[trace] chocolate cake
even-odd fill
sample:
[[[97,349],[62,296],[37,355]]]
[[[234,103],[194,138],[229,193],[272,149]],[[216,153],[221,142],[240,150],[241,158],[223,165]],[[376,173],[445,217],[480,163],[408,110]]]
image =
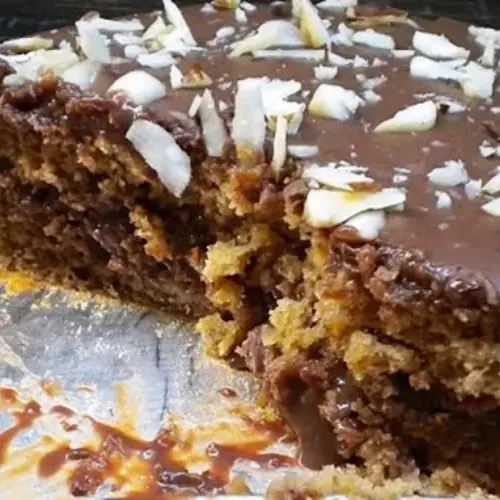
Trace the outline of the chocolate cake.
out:
[[[441,490],[458,491],[464,484],[500,492],[500,198],[500,93],[495,89],[500,31],[450,21],[414,19],[400,10],[359,7],[347,0],[274,2],[259,6],[236,0],[218,0],[180,10],[169,0],[164,0],[164,11],[111,21],[91,12],[70,28],[4,43],[0,48],[0,252],[9,268],[29,270],[53,283],[99,291],[152,308],[194,315],[208,354],[260,375],[267,400],[275,405],[299,438],[304,464],[317,469],[327,464],[354,467],[376,484],[413,473],[443,478]]]

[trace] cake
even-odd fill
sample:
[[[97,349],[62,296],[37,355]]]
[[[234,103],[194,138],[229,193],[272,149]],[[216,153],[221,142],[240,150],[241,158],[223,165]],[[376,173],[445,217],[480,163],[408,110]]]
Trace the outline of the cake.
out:
[[[275,406],[299,439],[303,463],[315,470],[329,464],[354,467],[376,484],[413,474],[442,479],[442,493],[477,486],[496,493],[500,491],[500,327],[499,217],[500,97],[495,85],[500,31],[447,20],[413,19],[400,9],[359,7],[341,0],[276,2],[259,6],[235,0],[221,0],[180,10],[171,0],[164,0],[164,10],[114,21],[90,12],[70,28],[3,43],[0,47],[0,252],[7,268],[27,270],[52,283],[109,294],[119,299],[196,318],[207,354],[260,376],[266,401]]]

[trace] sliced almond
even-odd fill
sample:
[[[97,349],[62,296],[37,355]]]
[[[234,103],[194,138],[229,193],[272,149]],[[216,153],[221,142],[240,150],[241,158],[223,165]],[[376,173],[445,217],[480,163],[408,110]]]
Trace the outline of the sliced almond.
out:
[[[101,64],[90,60],[85,60],[77,63],[63,72],[61,76],[62,80],[78,86],[81,90],[86,91],[91,87],[95,79],[101,68]]]
[[[483,211],[484,211],[490,215],[497,217],[500,217],[500,198],[497,198],[485,204],[481,207]]]
[[[396,49],[392,51],[392,53],[393,57],[397,59],[407,59],[411,58],[415,55],[415,51],[414,50],[400,49]]]
[[[141,155],[149,166],[156,171],[160,180],[174,196],[180,197],[185,190],[189,183],[191,178],[191,165],[189,156],[180,148],[172,136],[164,129],[155,123],[145,120],[135,120],[127,132],[126,137],[132,144],[137,152]]]
[[[155,20],[142,35],[142,39],[146,41],[155,39],[162,35],[168,34],[172,29],[172,27],[168,27],[165,23],[162,16],[158,16]]]
[[[166,89],[162,82],[148,73],[142,70],[134,70],[117,79],[109,88],[107,92],[112,93],[119,92],[125,94],[129,101],[136,105],[142,106],[146,106],[160,99],[166,95]]]
[[[181,11],[175,4],[172,0],[163,0],[164,7],[167,19],[172,25],[182,33],[182,37],[184,41],[188,44],[192,46],[196,46],[197,44],[185,19]]]
[[[434,99],[437,104],[439,108],[443,109],[443,107],[446,108],[445,114],[454,114],[463,112],[468,108],[460,102],[452,100],[446,96],[436,96]]]
[[[333,44],[338,45],[352,46],[354,43],[352,39],[354,35],[355,31],[347,26],[344,22],[340,22],[337,28],[337,32],[332,36],[331,40]]]
[[[318,154],[319,150],[318,146],[314,145],[288,145],[288,153],[292,156],[301,159],[306,159],[314,156]]]
[[[297,134],[301,124],[302,124],[305,108],[305,104],[292,102],[284,102],[284,103],[288,109],[285,109],[285,105],[282,110],[274,110],[274,114],[268,115],[266,113],[267,119],[267,124],[269,129],[275,131],[276,127],[277,117],[283,117],[287,122],[287,131],[289,135],[293,135]]]
[[[364,45],[373,48],[387,50],[393,50],[395,47],[395,42],[392,36],[374,31],[374,30],[370,28],[365,30],[355,32],[352,39],[354,43]]]
[[[300,9],[298,17],[299,21],[299,25],[303,40],[306,46],[317,48],[328,46],[329,42],[329,35],[327,29],[323,23],[317,9],[310,0],[301,0],[300,5]]]
[[[484,27],[480,27],[471,25],[468,29],[469,33],[473,36],[476,42],[480,45],[485,46],[493,42],[496,45],[500,45],[500,30],[496,30],[492,28]]]
[[[144,27],[141,21],[137,18],[132,19],[128,20],[113,20],[102,18],[97,15],[92,17],[87,21],[95,28],[99,30],[111,32],[128,32],[143,31]]]
[[[241,1],[240,4],[240,8],[249,13],[255,12],[257,9],[257,7],[253,4],[247,1]]]
[[[248,22],[248,18],[246,13],[244,9],[240,8],[236,8],[235,11],[235,18],[236,22],[241,23],[239,24],[244,24]]]
[[[410,63],[410,73],[412,77],[436,80],[460,81],[464,75],[455,68],[443,62],[438,62],[422,56],[415,56]]]
[[[466,183],[464,187],[465,193],[467,197],[469,200],[473,200],[480,196],[483,187],[482,186],[482,180],[478,179],[480,180],[470,180]],[[499,183],[499,192],[500,190],[500,181]]]
[[[212,4],[216,9],[221,10],[233,10],[237,8],[240,4],[240,0],[212,0]]]
[[[228,55],[231,57],[238,57],[246,53],[253,52],[275,46],[280,46],[297,47],[303,44],[299,29],[290,22],[283,20],[272,20],[264,23],[258,28],[257,33],[246,38],[234,44],[232,52]]]
[[[497,46],[494,41],[488,41],[484,47],[483,53],[478,62],[482,65],[490,68],[495,66],[496,54]]]
[[[357,74],[356,79],[362,83],[362,85],[365,89],[369,89],[371,90],[375,89],[388,81],[388,77],[384,75],[378,76],[379,77],[368,78],[364,75],[358,75]]]
[[[50,71],[57,76],[61,75],[64,71],[73,66],[79,61],[78,56],[69,48],[62,49],[42,50],[31,52],[27,54],[13,55],[4,55],[0,53],[0,59],[8,63],[16,72],[20,78],[33,81],[37,79],[44,71]]]
[[[213,6],[212,4],[207,2],[200,8],[201,12],[202,12],[205,14],[212,14],[217,12],[217,11]]]
[[[126,46],[129,45],[142,45],[144,41],[143,40],[142,38],[136,35],[128,33],[114,33],[113,36],[113,40],[120,45]]]
[[[293,134],[297,133],[302,121],[305,108],[305,104],[294,101],[288,101],[287,99],[300,91],[302,87],[300,82],[293,80],[283,80],[275,79],[271,80],[266,77],[259,79],[263,106],[268,122],[268,126],[271,130],[275,130],[276,120],[279,115],[285,117],[288,123],[288,133]]]
[[[310,61],[319,62],[325,60],[325,54],[324,50],[314,49],[297,49],[293,50],[275,49],[270,50],[256,50],[252,51],[252,55],[256,58],[271,59],[285,59]]]
[[[186,42],[186,37],[185,32],[177,28],[175,28],[166,34],[160,35],[150,42],[159,43],[160,47],[165,51],[175,53],[184,56],[194,51],[199,51],[204,50],[190,43]]]
[[[479,147],[479,151],[482,157],[485,158],[490,158],[498,155],[500,152],[499,148],[497,146],[493,146],[486,140],[484,140],[482,144]]]
[[[314,67],[313,72],[314,70],[314,77],[318,80],[331,80],[335,78],[337,76],[338,72],[338,67],[332,67],[320,65],[321,66],[318,66]]]
[[[309,192],[306,199],[304,210],[304,215],[305,219],[312,227],[319,228],[331,228],[339,225],[347,221],[357,215],[372,210],[384,210],[402,204],[406,201],[406,195],[400,190],[393,188],[386,188],[382,190],[374,193],[370,192],[359,192],[337,191],[322,189],[314,189]]]
[[[460,81],[463,91],[467,97],[485,99],[489,98],[493,95],[494,89],[494,85],[496,78],[496,71],[490,68],[486,68],[471,60],[465,67],[465,74],[461,77]]]
[[[493,195],[494,195],[500,192],[500,173],[499,173],[494,176],[483,186],[482,191],[488,194]]]
[[[10,40],[0,43],[0,47],[6,47],[16,52],[29,52],[43,49],[45,50],[52,49],[54,45],[54,41],[52,39],[46,38],[39,36],[33,36],[31,37],[27,37],[14,39]]]
[[[177,89],[182,88],[183,81],[184,77],[183,73],[180,70],[176,65],[172,65],[170,69],[170,84],[172,89]]]
[[[224,40],[234,35],[236,31],[236,29],[232,26],[223,26],[217,30],[215,36],[216,39],[220,40]]]
[[[124,54],[125,58],[130,59],[137,60],[139,56],[143,55],[148,54],[148,50],[144,47],[139,45],[128,45],[124,47]]]
[[[369,66],[369,62],[364,58],[358,55],[357,54],[354,58],[353,63],[353,67],[356,68],[368,68]]]
[[[470,56],[470,51],[454,44],[445,36],[427,32],[417,31],[414,35],[412,43],[414,48],[426,56],[435,59],[466,59]]]
[[[204,141],[208,155],[214,157],[222,157],[228,140],[228,136],[224,122],[217,112],[216,106],[211,92],[207,88],[204,92],[199,108],[198,112],[200,119]]]
[[[254,161],[262,156],[266,132],[266,121],[261,90],[262,81],[257,79],[249,79],[239,81],[235,99],[235,110],[232,125],[232,131],[231,135],[236,147],[238,158],[242,161]]]
[[[200,107],[203,100],[203,98],[201,95],[197,94],[193,99],[193,100],[188,110],[188,114],[191,118],[195,117],[198,113]]]
[[[371,186],[374,181],[372,178],[368,177],[361,173],[357,173],[337,168],[333,166],[313,166],[304,170],[302,177],[307,180],[316,182],[321,185],[345,191],[355,191],[354,187],[365,186]]]
[[[309,111],[312,116],[333,118],[334,119],[344,121],[349,119],[355,114],[357,110],[364,102],[355,92],[336,85],[321,84],[317,89],[314,94],[309,105]]]
[[[452,206],[452,200],[451,196],[447,193],[442,191],[436,191],[435,196],[436,194],[436,208],[439,210],[450,209]]]
[[[7,75],[6,75],[1,82],[1,84],[5,87],[16,87],[26,82],[26,78],[25,78],[20,74],[16,73],[12,73]]]
[[[383,97],[371,89],[367,89],[362,92],[362,96],[364,100],[365,101],[370,104],[375,104],[381,101]]]
[[[438,112],[437,105],[431,100],[414,105],[397,112],[394,116],[378,125],[374,130],[375,133],[398,132],[414,132],[427,131],[431,129],[435,126],[437,120]]]
[[[154,68],[161,68],[168,67],[175,63],[176,59],[171,54],[167,52],[160,51],[155,53],[147,54],[141,54],[137,57],[137,61],[143,66]]]
[[[80,45],[82,50],[89,60],[105,64],[111,63],[111,54],[105,38],[92,24],[86,21],[79,21],[75,23],[78,32]]]
[[[358,0],[323,0],[317,4],[317,7],[323,9],[327,10],[340,11],[345,9],[349,7],[357,5]]]
[[[281,169],[284,165],[286,160],[287,148],[287,126],[288,124],[286,118],[283,116],[278,116],[276,123],[275,135],[273,145],[273,156],[271,165],[275,173],[278,174]]]
[[[332,52],[329,52],[327,55],[329,63],[341,67],[346,67],[350,66],[359,67],[361,66],[368,67],[368,62],[359,56],[357,54],[354,59],[349,59],[339,55]]]
[[[408,12],[390,7],[383,8],[383,7],[360,6],[358,7],[352,6],[346,9],[344,16],[345,21],[351,26],[359,28],[367,28],[381,26],[388,26],[396,24],[408,24]]]
[[[294,80],[269,79],[265,77],[260,80],[263,104],[267,116],[287,115],[295,112],[297,108],[300,104],[296,102],[292,102],[285,100],[301,91],[302,87],[301,82]]]
[[[465,165],[462,161],[449,160],[441,167],[437,167],[427,174],[429,181],[436,185],[448,187],[454,187],[468,182],[469,178]]]

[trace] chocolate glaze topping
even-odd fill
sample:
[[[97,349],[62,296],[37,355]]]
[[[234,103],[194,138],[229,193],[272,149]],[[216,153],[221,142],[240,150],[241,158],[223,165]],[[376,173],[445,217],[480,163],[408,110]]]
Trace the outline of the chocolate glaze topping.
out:
[[[358,54],[370,62],[370,68],[340,68],[337,77],[331,83],[363,93],[359,75],[369,78],[384,76],[388,79],[374,90],[381,96],[380,102],[362,107],[357,116],[348,121],[311,117],[307,112],[297,135],[289,136],[289,144],[317,144],[320,152],[308,162],[323,164],[342,160],[369,168],[368,174],[385,186],[394,186],[393,177],[401,167],[407,169],[407,202],[404,211],[391,213],[380,236],[380,242],[389,246],[421,251],[433,265],[447,267],[446,275],[457,270],[462,277],[471,271],[473,275],[484,276],[499,290],[500,286],[500,268],[497,263],[500,249],[500,226],[497,218],[487,214],[479,208],[489,199],[482,195],[472,200],[467,198],[463,185],[451,188],[441,188],[428,181],[427,173],[449,160],[462,160],[466,166],[470,179],[481,179],[486,183],[496,172],[500,158],[482,158],[478,148],[485,139],[492,141],[491,132],[500,122],[493,110],[500,105],[500,95],[496,90],[491,101],[481,100],[466,102],[463,91],[452,83],[413,79],[409,74],[409,59],[395,59],[388,51],[338,45],[334,47],[335,53],[351,58]],[[203,52],[193,52],[178,61],[179,68],[185,73],[196,61],[213,81],[212,90],[216,103],[223,101],[229,108],[221,113],[229,123],[238,79],[264,76],[301,82],[304,90],[314,91],[321,82],[314,79],[314,62],[294,60],[258,59],[249,56],[228,58],[229,47],[235,41],[243,38],[267,20],[281,18],[289,13],[284,9],[262,5],[247,15],[248,23],[238,23],[232,10],[203,12],[199,6],[192,6],[183,10],[185,18]],[[431,93],[465,103],[468,107],[465,112],[441,116],[436,126],[428,132],[397,134],[373,134],[372,128],[404,108],[417,103]],[[167,96],[151,104],[147,112],[159,122],[177,112],[186,115],[194,97],[200,90],[171,90],[169,82],[170,68],[153,69],[141,67],[167,84]],[[483,51],[467,32],[467,25],[444,19],[433,21],[416,19],[422,30],[445,35],[454,43],[471,50],[471,60],[477,61]],[[140,66],[135,60],[118,64],[104,65],[91,88],[92,93],[103,94],[118,77]],[[415,28],[407,24],[376,27],[376,31],[390,34],[395,40],[397,49],[410,49]],[[436,193],[439,189],[445,191],[452,197],[452,207],[448,209],[436,208]],[[48,35],[58,42],[65,40],[74,44],[75,30],[71,28]],[[218,29],[229,26],[236,28],[233,35],[215,41]],[[330,20],[334,26],[342,20],[342,14],[321,11],[322,18]],[[123,57],[123,48],[110,37],[113,54]],[[153,21],[157,13],[138,16],[147,28]],[[382,65],[372,66],[375,58],[382,60]],[[311,96],[299,99],[307,104]]]

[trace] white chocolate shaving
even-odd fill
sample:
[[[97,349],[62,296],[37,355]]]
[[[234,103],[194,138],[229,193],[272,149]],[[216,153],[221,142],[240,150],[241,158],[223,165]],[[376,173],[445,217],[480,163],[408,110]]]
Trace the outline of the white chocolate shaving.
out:
[[[317,4],[317,7],[322,9],[335,11],[344,10],[349,7],[353,7],[358,4],[358,0],[323,0]]]
[[[432,101],[427,101],[409,107],[398,112],[391,118],[378,125],[374,130],[375,133],[396,132],[414,132],[427,131],[431,129],[435,126],[437,120],[438,112],[436,104]]]
[[[54,45],[54,41],[52,39],[46,38],[39,36],[35,36],[31,37],[26,37],[9,40],[4,42],[0,43],[0,46],[14,49],[18,51],[23,51],[30,52],[36,50],[45,50],[52,49]]]
[[[460,47],[452,43],[448,38],[443,35],[439,35],[420,31],[414,33],[413,42],[413,47],[421,53],[428,57],[435,59],[466,59],[470,56],[470,51],[462,47]]]
[[[286,118],[283,116],[278,116],[276,123],[275,135],[273,145],[273,156],[271,164],[273,169],[275,173],[278,173],[284,165],[286,160],[287,148],[287,128],[288,124]]]
[[[181,11],[175,4],[172,0],[163,0],[164,7],[167,19],[174,27],[182,33],[182,37],[185,42],[190,45],[195,46],[197,45],[195,40],[187,23]]]
[[[198,110],[201,124],[203,137],[208,155],[214,157],[222,157],[226,145],[228,141],[228,136],[224,122],[217,112],[214,100],[211,92],[207,89],[206,89],[201,100]]]
[[[377,32],[370,28],[363,30],[357,31],[353,34],[352,39],[354,43],[364,45],[372,48],[388,50],[393,50],[395,47],[395,42],[393,38],[389,35]]]
[[[336,67],[332,67],[320,65],[321,66],[318,66],[314,67],[313,72],[314,70],[314,77],[318,80],[331,80],[335,78],[337,76],[338,72],[338,68]]]
[[[93,61],[105,64],[111,63],[111,54],[105,38],[92,24],[86,21],[79,21],[75,23],[78,32],[80,45],[87,58]]]
[[[232,125],[232,131],[231,136],[235,144],[240,157],[244,156],[248,153],[253,154],[262,155],[266,132],[266,122],[261,89],[262,82],[257,79],[248,79],[239,81],[235,99],[235,110]]]
[[[311,115],[318,117],[327,117],[344,121],[349,119],[355,114],[357,110],[364,102],[355,92],[336,85],[321,84],[316,90],[309,105],[309,111]]]
[[[490,215],[497,217],[500,217],[500,198],[497,198],[485,204],[481,207],[483,211],[484,211]]]
[[[435,192],[436,198],[436,208],[440,210],[445,209],[450,209],[452,206],[452,200],[451,196],[447,193],[442,191],[437,191]]]
[[[482,191],[488,194],[493,195],[494,195],[500,192],[500,173],[499,173],[494,176],[483,186]]]
[[[144,30],[144,26],[140,20],[136,18],[128,20],[113,20],[102,18],[98,15],[93,17],[86,22],[90,23],[93,27],[99,30],[111,32],[129,32],[140,31]]]
[[[135,120],[128,131],[126,137],[151,168],[156,171],[160,180],[174,196],[180,197],[187,187],[191,178],[191,165],[189,156],[180,148],[172,136],[164,129],[160,126],[152,122],[145,120]]]
[[[112,93],[117,92],[124,93],[127,97],[129,101],[136,105],[143,106],[147,106],[157,100],[160,99],[166,95],[166,89],[162,82],[148,73],[142,70],[134,70],[118,78],[109,88],[107,92]]]
[[[469,178],[467,171],[464,164],[461,160],[455,161],[454,159],[446,162],[442,167],[437,167],[427,174],[429,181],[436,185],[448,187],[454,187],[468,182]]]
[[[77,85],[80,89],[84,91],[89,89],[94,81],[101,67],[101,64],[90,60],[85,60],[77,63],[66,70],[62,73],[61,78],[65,81]]]
[[[302,159],[306,159],[314,156],[318,154],[319,150],[318,146],[314,145],[288,145],[288,152],[291,156]]]
[[[138,56],[137,60],[141,65],[153,68],[161,68],[168,67],[175,63],[176,59],[168,52],[159,51],[154,53],[148,54],[142,54]]]
[[[250,36],[234,44],[232,52],[228,55],[231,57],[238,57],[246,53],[253,52],[275,46],[297,47],[303,44],[299,29],[290,22],[283,20],[272,20],[264,23],[258,28],[257,33]]]
[[[327,186],[333,188],[346,191],[354,191],[353,185],[368,185],[374,182],[373,178],[368,177],[362,173],[357,173],[344,170],[330,165],[328,166],[312,166],[304,170],[302,177],[309,181],[314,181],[321,185]]]
[[[298,16],[300,29],[305,45],[314,48],[320,48],[328,45],[329,41],[329,35],[327,29],[324,25],[317,9],[310,0],[298,0]]]
[[[146,41],[155,39],[162,35],[167,34],[171,29],[165,23],[162,16],[158,16],[155,20],[142,35],[142,39]]]

